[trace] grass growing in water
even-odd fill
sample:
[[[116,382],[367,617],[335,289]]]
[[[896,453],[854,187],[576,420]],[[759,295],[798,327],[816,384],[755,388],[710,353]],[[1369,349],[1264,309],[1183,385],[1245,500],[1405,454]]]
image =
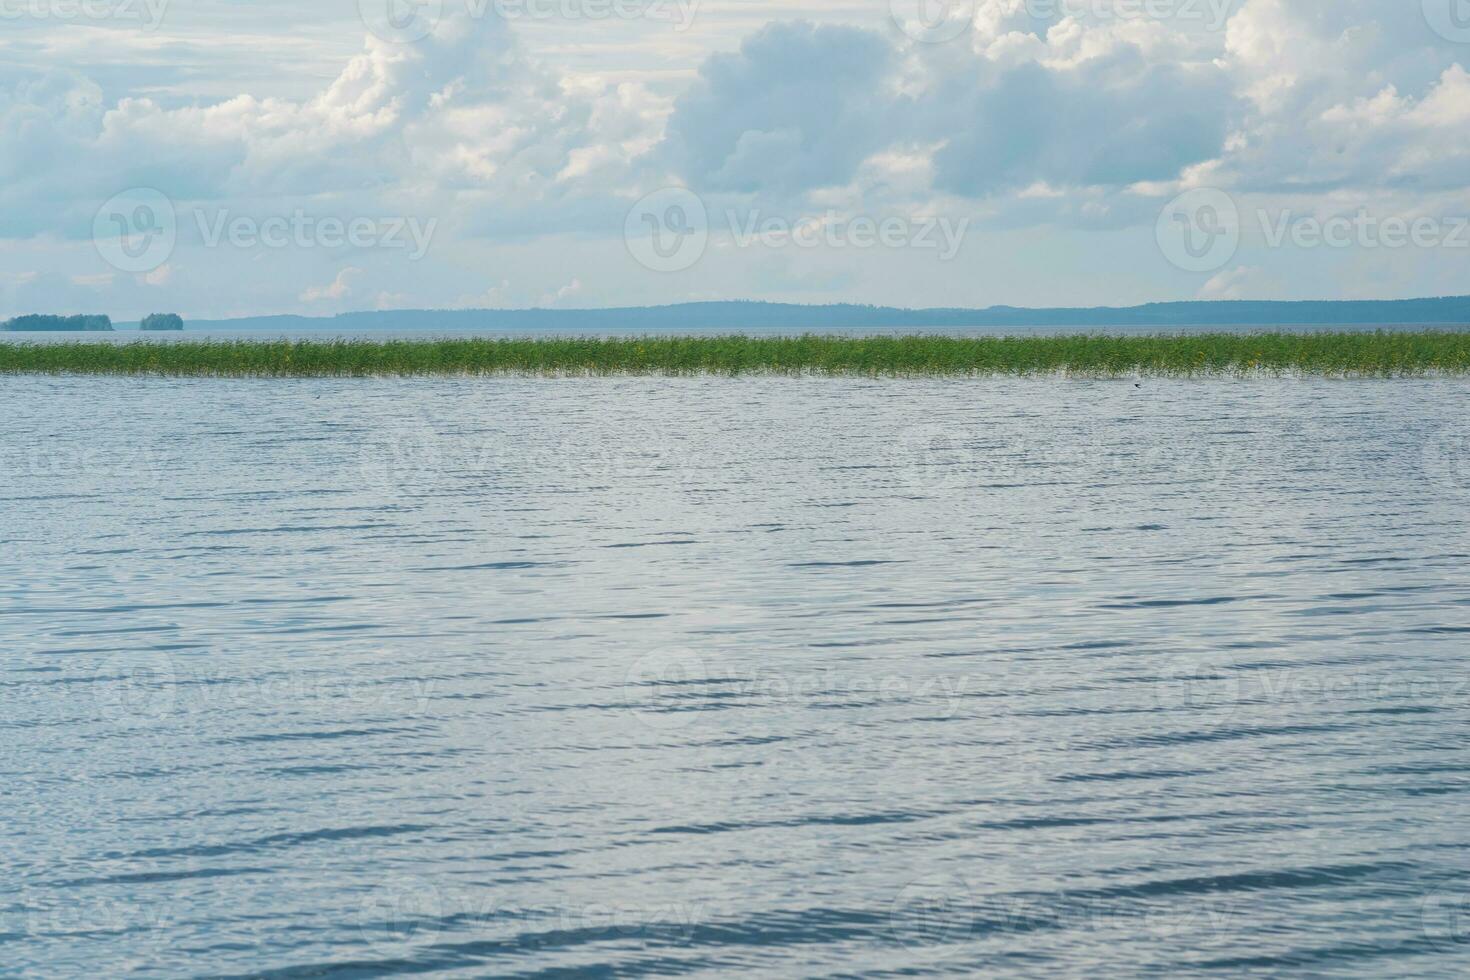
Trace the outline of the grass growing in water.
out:
[[[748,336],[411,340],[256,341],[252,340],[107,343],[0,343],[0,373],[191,376],[196,377],[352,377],[488,374],[813,374],[890,376],[1036,375],[1041,374],[1192,376],[1259,372],[1384,377],[1470,373],[1470,333],[1423,331],[1116,336],[1098,335],[960,338],[939,336],[863,337],[752,337]]]

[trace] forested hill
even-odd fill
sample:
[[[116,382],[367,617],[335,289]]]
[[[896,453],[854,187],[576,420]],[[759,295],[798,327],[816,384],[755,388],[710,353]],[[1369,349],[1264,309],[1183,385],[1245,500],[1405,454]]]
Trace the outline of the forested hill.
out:
[[[471,330],[547,331],[566,330],[799,330],[1072,327],[1083,329],[1115,327],[1170,329],[1178,327],[1470,325],[1470,296],[1390,301],[1211,301],[1159,303],[1123,308],[1062,308],[910,309],[855,305],[801,305],[737,301],[692,303],[665,306],[577,310],[403,310],[347,313],[331,317],[270,316],[225,320],[190,320],[190,330],[210,329]]]
[[[113,327],[110,318],[104,315],[55,316],[47,315],[24,315],[0,323],[0,331],[17,332],[85,332],[112,331]]]

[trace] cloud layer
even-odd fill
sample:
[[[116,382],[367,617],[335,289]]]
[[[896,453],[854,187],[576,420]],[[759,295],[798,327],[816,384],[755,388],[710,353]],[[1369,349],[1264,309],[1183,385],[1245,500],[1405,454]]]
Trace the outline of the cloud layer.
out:
[[[655,71],[588,71],[584,53],[575,71],[540,29],[450,3],[434,31],[415,43],[393,43],[336,20],[330,30],[366,38],[321,81],[295,80],[292,90],[217,95],[193,43],[170,42],[166,17],[146,43],[124,24],[69,26],[148,52],[137,72],[101,71],[85,57],[66,58],[57,25],[33,24],[10,40],[0,81],[0,297],[10,308],[169,304],[200,312],[350,309],[388,303],[419,305],[651,302],[716,295],[899,302],[1028,302],[1061,276],[1103,302],[1300,288],[1412,292],[1452,282],[1456,256],[1252,253],[1255,212],[1327,214],[1362,208],[1409,216],[1470,214],[1470,50],[1402,0],[1176,0],[1140,17],[1138,4],[982,0],[944,43],[931,43],[923,26],[882,18],[848,24],[771,5],[768,22],[734,35],[717,11],[700,11],[688,33],[658,22],[639,25]],[[781,255],[730,247],[729,215],[806,219],[810,215],[969,219],[972,238],[951,267],[931,269],[933,256],[812,252]],[[412,269],[388,250],[306,244],[277,251],[208,246],[197,230],[217,220],[263,221],[297,213],[342,219],[435,221],[433,247]],[[1165,201],[1193,187],[1221,188],[1241,204],[1246,228],[1239,265],[1191,280],[1159,256],[1152,229]],[[649,191],[676,184],[696,192],[710,212],[713,245],[697,269],[662,277],[630,261],[621,236],[629,206]],[[141,273],[109,267],[89,242],[102,202],[131,186],[161,189],[178,206],[178,244],[167,265]],[[997,296],[975,255],[1007,245],[1040,261]],[[915,283],[910,292],[852,293],[882,267]],[[289,11],[266,5],[256,32],[290,34]]]

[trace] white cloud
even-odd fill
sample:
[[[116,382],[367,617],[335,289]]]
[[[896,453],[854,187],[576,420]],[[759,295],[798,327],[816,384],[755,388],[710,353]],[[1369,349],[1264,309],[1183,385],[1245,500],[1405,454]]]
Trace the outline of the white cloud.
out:
[[[502,308],[509,305],[511,285],[509,280],[502,280],[500,284],[491,287],[480,294],[461,296],[456,305],[460,308]]]
[[[663,157],[697,189],[744,192],[803,190],[849,180],[862,160],[894,140],[897,120],[890,118],[895,105],[886,78],[895,65],[896,51],[883,35],[851,28],[796,23],[770,25],[745,41],[738,53],[713,55],[700,69],[700,78],[676,103],[663,148]]]
[[[351,282],[362,275],[363,270],[348,266],[340,271],[332,283],[324,286],[307,288],[300,296],[301,301],[308,303],[313,303],[325,300],[340,300],[349,296],[352,292]]]
[[[674,294],[767,296],[801,289],[876,289],[882,280],[836,260],[817,277],[794,277],[782,261],[716,249],[687,282],[645,277],[628,259],[620,238],[628,205],[655,187],[682,182],[704,195],[714,215],[730,204],[790,219],[821,211],[971,217],[978,232],[1046,242],[1028,279],[1011,275],[1002,286],[1038,296],[1060,275],[1091,282],[1127,235],[1135,277],[1126,289],[1225,296],[1291,288],[1292,278],[1271,273],[1281,254],[1184,285],[1135,242],[1148,241],[1160,205],[1187,186],[1227,187],[1249,209],[1264,201],[1304,213],[1391,203],[1396,212],[1462,211],[1470,183],[1470,48],[1435,35],[1411,0],[1245,0],[1194,9],[1233,12],[1224,26],[1098,10],[1081,16],[1029,17],[1017,2],[982,2],[971,30],[948,44],[916,44],[887,22],[886,3],[871,17],[808,2],[702,10],[695,32],[637,34],[647,65],[635,72],[614,43],[571,48],[569,25],[519,25],[452,12],[424,42],[397,46],[366,35],[355,17],[267,1],[228,10],[177,8],[153,36],[72,24],[68,32],[33,26],[0,40],[0,232],[27,252],[0,266],[9,302],[90,302],[101,288],[120,302],[198,304],[514,305],[671,299]],[[187,217],[194,207],[256,217],[291,214],[438,219],[433,254],[410,266],[397,254],[348,249],[289,255],[203,253]],[[87,239],[99,204],[127,186],[157,186],[180,206],[179,253],[154,272],[104,282]],[[953,266],[925,281],[956,290],[945,302],[1019,299],[979,287],[972,269]],[[485,268],[505,269],[521,285],[486,288]],[[274,39],[291,57],[242,59]],[[271,280],[242,293],[240,271]],[[91,55],[99,39],[114,45],[111,62]],[[212,41],[229,53],[214,63],[202,58]],[[42,273],[22,284],[17,263]],[[489,265],[489,254],[523,263]]]
[[[523,57],[500,18],[447,17],[433,36],[415,45],[396,45],[372,38],[319,93],[302,101],[245,94],[211,103],[170,107],[150,96],[125,96],[104,107],[100,87],[81,76],[60,72],[22,81],[0,97],[0,204],[35,231],[49,226],[78,235],[90,228],[90,209],[125,186],[158,186],[177,202],[274,201],[279,212],[303,200],[331,200],[339,213],[454,213],[509,201],[512,208],[551,207],[626,169],[634,155],[651,142],[657,102],[629,84],[599,84],[587,79],[564,83]]]
[[[578,279],[573,279],[571,282],[543,295],[537,305],[541,307],[553,307],[558,305],[563,301],[582,293],[582,282]]]
[[[1263,268],[1249,266],[1237,266],[1220,272],[1209,279],[1199,290],[1198,298],[1205,300],[1241,300],[1265,294],[1273,284]]]

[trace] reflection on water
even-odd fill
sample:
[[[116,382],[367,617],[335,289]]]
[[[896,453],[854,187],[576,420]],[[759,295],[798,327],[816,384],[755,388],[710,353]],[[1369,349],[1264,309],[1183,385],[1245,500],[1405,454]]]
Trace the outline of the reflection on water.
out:
[[[6,810],[0,955],[9,972],[60,975],[666,974],[1099,976],[1124,974],[1457,975],[1470,966],[1470,695],[1466,520],[1470,479],[1463,382],[1189,381],[532,380],[210,381],[9,378],[0,445],[0,677]]]

